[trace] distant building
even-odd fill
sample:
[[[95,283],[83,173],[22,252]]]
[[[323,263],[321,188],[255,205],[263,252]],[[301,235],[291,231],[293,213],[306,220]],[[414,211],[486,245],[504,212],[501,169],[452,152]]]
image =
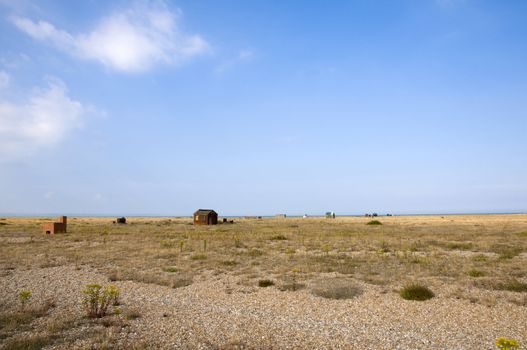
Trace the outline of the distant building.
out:
[[[193,215],[193,224],[196,225],[216,225],[218,222],[218,215],[214,210],[208,209],[198,209]]]
[[[46,234],[54,235],[56,233],[66,233],[67,231],[67,217],[65,216],[61,216],[56,219],[56,222],[46,223],[45,222],[42,226],[43,233]]]
[[[287,217],[286,214],[279,214],[275,215],[275,218],[286,218]]]
[[[336,216],[334,212],[326,212],[325,214],[326,218],[333,219],[335,219]]]

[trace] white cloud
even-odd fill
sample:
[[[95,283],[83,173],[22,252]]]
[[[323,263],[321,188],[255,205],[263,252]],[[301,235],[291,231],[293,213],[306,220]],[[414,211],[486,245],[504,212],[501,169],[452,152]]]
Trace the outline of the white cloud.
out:
[[[222,74],[231,69],[235,66],[239,64],[248,62],[252,60],[255,55],[253,50],[249,49],[244,49],[239,51],[237,55],[225,61],[218,65],[215,69],[215,74]]]
[[[71,130],[82,126],[82,120],[88,109],[79,102],[69,98],[66,86],[60,80],[49,78],[47,88],[37,90],[25,101],[21,103],[16,103],[0,100],[0,161],[19,158],[31,155],[40,149],[58,144],[66,135]]]
[[[0,89],[6,88],[9,84],[10,77],[9,74],[4,71],[0,71]]]
[[[148,2],[138,3],[131,8],[102,19],[90,32],[78,34],[72,34],[56,28],[53,24],[43,21],[34,22],[30,19],[22,17],[12,17],[11,21],[21,30],[33,38],[48,43],[65,52],[80,58],[97,61],[110,68],[126,72],[139,72],[148,70],[157,64],[180,64],[196,56],[210,51],[210,45],[200,35],[183,33],[178,26],[179,12],[171,10],[163,1]]]

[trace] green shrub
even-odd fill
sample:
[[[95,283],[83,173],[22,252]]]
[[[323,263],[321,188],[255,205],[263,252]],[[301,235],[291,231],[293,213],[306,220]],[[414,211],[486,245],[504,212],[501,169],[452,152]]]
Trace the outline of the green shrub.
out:
[[[258,284],[260,288],[261,287],[265,287],[263,288],[267,287],[272,286],[275,284],[272,280],[266,279],[262,280],[259,280]]]
[[[368,222],[367,225],[383,225],[381,224],[383,223],[378,220],[372,220]]]
[[[422,301],[430,299],[435,296],[433,292],[428,288],[424,286],[417,284],[410,284],[401,289],[399,294],[403,299],[407,300]]]
[[[120,293],[118,288],[113,285],[109,285],[104,288],[98,284],[88,284],[83,291],[84,296],[83,301],[83,305],[88,317],[93,318],[99,318],[104,317],[107,313],[109,305],[117,305]]]
[[[178,271],[179,270],[175,267],[171,266],[170,267],[166,267],[164,270],[165,272],[174,273]]]

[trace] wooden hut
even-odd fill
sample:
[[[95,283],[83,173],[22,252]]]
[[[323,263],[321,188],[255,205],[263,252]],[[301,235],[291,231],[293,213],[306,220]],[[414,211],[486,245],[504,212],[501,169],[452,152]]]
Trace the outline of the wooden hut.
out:
[[[214,210],[208,209],[198,209],[193,215],[193,221],[194,225],[216,225],[218,222],[218,215]]]

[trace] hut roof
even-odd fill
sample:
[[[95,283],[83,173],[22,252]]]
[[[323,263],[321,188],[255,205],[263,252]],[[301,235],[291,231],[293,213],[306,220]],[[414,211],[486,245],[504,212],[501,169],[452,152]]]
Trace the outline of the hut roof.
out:
[[[212,213],[216,214],[217,216],[217,214],[214,210],[210,209],[199,209],[193,214],[196,215],[208,215]]]

